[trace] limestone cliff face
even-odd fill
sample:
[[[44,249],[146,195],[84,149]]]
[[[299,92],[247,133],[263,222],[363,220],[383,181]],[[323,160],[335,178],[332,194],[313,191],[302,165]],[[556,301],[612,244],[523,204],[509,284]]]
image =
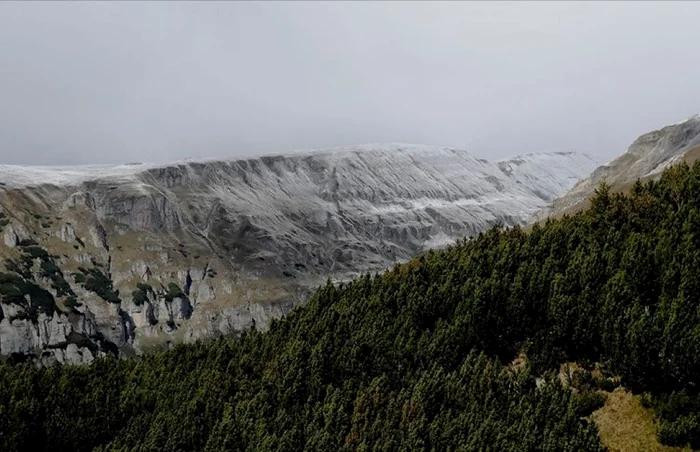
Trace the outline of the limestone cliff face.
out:
[[[615,190],[621,190],[628,189],[638,179],[645,180],[652,179],[660,174],[666,167],[683,160],[692,163],[700,156],[700,115],[696,115],[682,122],[664,127],[641,136],[633,142],[625,153],[610,162],[595,169],[590,176],[577,183],[571,190],[554,200],[552,204],[536,214],[534,220],[540,220],[565,213],[571,213],[586,206],[586,201],[603,182],[608,183]]]
[[[169,165],[137,165],[55,168],[0,166],[1,238],[0,253],[6,264],[0,276],[0,354],[18,359],[35,357],[43,362],[85,363],[104,353],[131,354],[177,342],[237,333],[249,327],[266,328],[272,318],[279,317],[327,279],[342,280],[367,271],[378,271],[429,248],[447,245],[458,238],[472,236],[498,222],[508,225],[524,223],[532,214],[590,172],[596,163],[573,153],[537,154],[495,163],[473,157],[461,150],[407,145],[385,145],[255,158],[246,160],[185,162]]]

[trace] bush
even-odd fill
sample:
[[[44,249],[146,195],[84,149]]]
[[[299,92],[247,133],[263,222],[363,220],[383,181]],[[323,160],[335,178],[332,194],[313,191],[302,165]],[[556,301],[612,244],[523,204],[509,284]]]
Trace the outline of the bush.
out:
[[[50,260],[45,260],[41,262],[42,276],[47,277],[52,277],[53,275],[57,275],[61,274],[60,268],[56,265],[54,261]]]
[[[178,285],[172,282],[168,284],[167,293],[166,291],[165,297],[166,301],[171,302],[176,298],[183,298],[184,294],[181,289]]]
[[[138,306],[142,305],[148,301],[148,293],[153,291],[151,285],[141,283],[137,283],[137,289],[132,292],[132,299],[134,303]]]
[[[12,303],[20,303],[25,301],[23,292],[17,285],[8,282],[0,284],[0,293],[2,296],[2,301],[7,304]]]
[[[700,419],[697,414],[693,414],[679,417],[676,421],[662,421],[659,430],[659,438],[662,443],[670,446],[681,447],[689,447],[695,449],[700,448]]]
[[[70,296],[64,301],[64,305],[68,308],[73,309],[77,307],[82,306],[82,303],[78,302],[76,297],[74,296]]]
[[[104,300],[116,304],[121,303],[118,293],[113,288],[113,283],[99,268],[91,268],[84,286],[86,290],[94,292]]]
[[[577,410],[579,416],[584,417],[588,416],[598,409],[604,406],[606,399],[605,395],[598,392],[583,392],[575,394],[575,399],[578,405]]]
[[[28,247],[24,247],[24,252],[29,255],[32,259],[41,258],[41,259],[45,259],[49,258],[49,256],[48,252],[44,249],[40,247],[36,246],[26,246]]]
[[[66,281],[61,274],[55,274],[51,277],[52,281],[51,287],[57,291],[57,295],[60,297],[67,295],[75,295],[72,289],[67,281]]]
[[[4,273],[0,272],[0,284],[9,283],[14,283],[12,284],[18,283],[23,281],[21,277],[17,274],[15,273]]]
[[[596,377],[593,381],[594,386],[604,391],[608,392],[612,391],[620,385],[617,382],[610,378],[600,377]]]

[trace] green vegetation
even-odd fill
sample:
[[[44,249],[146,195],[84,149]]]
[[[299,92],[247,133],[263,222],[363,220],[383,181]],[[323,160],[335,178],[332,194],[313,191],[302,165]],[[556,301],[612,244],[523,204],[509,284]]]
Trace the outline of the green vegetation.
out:
[[[10,220],[4,212],[0,212],[0,233],[4,228],[4,227],[8,225],[10,222]]]
[[[53,259],[45,258],[41,264],[42,276],[50,278],[52,281],[51,287],[56,290],[59,297],[66,296],[75,296],[75,294],[66,280],[65,280],[62,272]]]
[[[700,163],[691,168],[683,164],[666,171],[659,182],[636,183],[630,195],[613,194],[603,185],[586,211],[532,228],[532,232],[496,228],[445,250],[429,252],[381,275],[366,275],[347,285],[325,284],[305,303],[272,324],[267,332],[248,331],[239,338],[179,346],[135,360],[100,359],[88,367],[0,366],[0,449],[5,450],[471,450],[602,450],[597,428],[587,417],[604,402],[597,388],[611,389],[619,384],[640,394],[659,422],[659,439],[666,444],[700,447],[700,244]],[[587,368],[602,366],[608,373],[572,372],[564,384],[558,376],[561,363],[576,362]],[[522,367],[508,364],[522,353],[528,358]],[[173,296],[180,288],[173,284],[166,293]]]
[[[23,318],[29,318],[35,321],[40,313],[51,315],[55,312],[55,301],[51,293],[42,288],[34,282],[23,278],[19,275],[11,273],[0,273],[0,300],[6,304],[14,304],[22,307],[24,311],[17,315]]]
[[[51,279],[51,288],[55,289],[58,297],[75,296],[70,286],[65,280],[60,269],[56,264],[54,258],[47,251],[40,247],[32,240],[24,240],[19,247],[23,254],[17,259],[8,259],[5,264],[8,273],[0,273],[0,294],[3,303],[19,305],[25,310],[13,318],[26,318],[36,321],[40,312],[52,316],[56,309],[55,299],[51,293],[44,289],[35,281],[33,271],[35,259],[40,259],[40,276]]]
[[[73,309],[77,307],[82,306],[82,303],[78,302],[76,296],[68,296],[64,302],[64,304],[67,308],[72,310]]]
[[[38,246],[33,245],[29,246],[23,247],[24,252],[29,255],[33,259],[45,259],[49,257],[48,252],[44,249]]]
[[[134,303],[138,306],[142,305],[148,301],[148,294],[153,292],[153,288],[148,284],[141,283],[137,283],[137,289],[132,292],[132,299]]]
[[[84,285],[85,289],[93,292],[99,296],[104,300],[108,302],[117,304],[121,302],[118,291],[114,291],[112,280],[105,275],[100,268],[94,267],[89,270],[84,270],[87,275],[86,280]],[[85,269],[79,268],[80,272]]]
[[[176,298],[182,298],[185,296],[183,292],[179,286],[175,283],[172,282],[168,284],[168,287],[164,297],[166,301],[171,302]]]

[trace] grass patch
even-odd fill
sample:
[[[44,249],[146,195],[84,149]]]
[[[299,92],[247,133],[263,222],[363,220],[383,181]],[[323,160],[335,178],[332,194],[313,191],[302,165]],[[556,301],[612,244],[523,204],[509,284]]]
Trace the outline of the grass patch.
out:
[[[603,407],[592,413],[591,418],[599,428],[599,433],[602,443],[612,452],[674,451],[682,451],[690,449],[675,448],[661,445],[657,437],[657,426],[654,421],[652,413],[643,407],[639,397],[622,388],[618,388],[607,395],[606,401]]]

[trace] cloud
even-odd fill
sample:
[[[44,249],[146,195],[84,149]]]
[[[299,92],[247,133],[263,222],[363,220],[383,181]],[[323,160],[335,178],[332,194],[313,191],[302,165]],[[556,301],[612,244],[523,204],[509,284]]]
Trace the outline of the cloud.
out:
[[[578,150],[605,160],[620,154],[637,135],[700,112],[700,66],[695,61],[700,32],[694,21],[700,14],[700,3],[620,3],[384,2],[305,3],[287,2],[182,2],[8,3],[0,3],[0,157],[4,163],[41,164],[110,163],[133,161],[164,161],[189,157],[233,157],[297,149],[396,141],[461,147],[488,159],[529,151]]]

